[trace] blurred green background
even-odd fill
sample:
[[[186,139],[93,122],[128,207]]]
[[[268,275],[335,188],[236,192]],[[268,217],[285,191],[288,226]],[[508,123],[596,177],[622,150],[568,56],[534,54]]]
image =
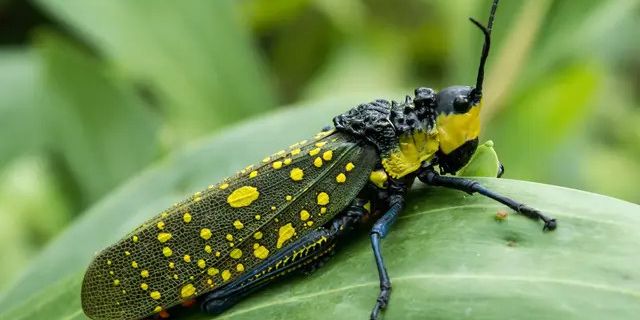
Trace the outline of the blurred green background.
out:
[[[239,121],[299,102],[361,97],[363,102],[378,98],[401,99],[419,85],[438,89],[453,84],[474,84],[482,39],[478,30],[465,19],[471,15],[485,21],[490,0],[346,0],[170,1],[0,0],[0,222],[0,290],[7,288],[37,251],[83,211],[153,162],[203,136],[215,134]],[[577,188],[640,203],[640,0],[504,0],[498,12],[486,84],[483,138],[494,140],[508,177]],[[334,114],[326,114],[328,123]]]

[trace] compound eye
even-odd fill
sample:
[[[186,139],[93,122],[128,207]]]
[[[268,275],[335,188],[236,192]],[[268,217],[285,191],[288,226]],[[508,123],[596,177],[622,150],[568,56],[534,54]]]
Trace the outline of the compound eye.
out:
[[[466,96],[462,95],[459,95],[454,99],[453,106],[456,113],[465,113],[470,109],[470,105],[469,100]]]

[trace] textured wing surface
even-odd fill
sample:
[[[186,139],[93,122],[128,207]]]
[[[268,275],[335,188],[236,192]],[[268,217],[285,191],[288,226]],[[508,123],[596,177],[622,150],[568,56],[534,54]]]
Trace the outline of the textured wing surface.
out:
[[[86,314],[95,319],[138,319],[178,304],[183,301],[213,290],[231,281],[316,227],[325,224],[336,214],[345,208],[363,187],[378,158],[373,148],[347,135],[332,131],[318,134],[314,139],[298,143],[265,159],[256,165],[246,167],[236,175],[193,195],[187,200],[172,207],[149,221],[122,240],[98,254],[86,272],[82,289],[82,303]]]

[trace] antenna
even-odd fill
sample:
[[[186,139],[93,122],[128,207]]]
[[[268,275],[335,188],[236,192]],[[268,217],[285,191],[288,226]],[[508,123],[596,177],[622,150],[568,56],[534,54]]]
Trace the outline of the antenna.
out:
[[[499,0],[494,0],[492,5],[488,23],[486,27],[479,22],[473,18],[468,19],[479,28],[483,32],[485,39],[482,51],[477,77],[476,85],[472,93],[473,100],[479,101],[482,96],[482,88],[484,76],[484,70],[486,62],[489,53],[491,38],[491,33],[498,4]]]

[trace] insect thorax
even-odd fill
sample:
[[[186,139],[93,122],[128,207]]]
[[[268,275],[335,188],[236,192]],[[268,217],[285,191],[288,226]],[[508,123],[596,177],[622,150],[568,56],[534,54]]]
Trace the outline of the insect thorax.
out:
[[[435,126],[436,122],[436,114],[433,108],[417,105],[408,99],[405,103],[401,104],[384,100],[377,100],[373,102],[360,105],[334,118],[334,124],[336,129],[364,139],[375,146],[381,157],[383,166],[389,175],[396,178],[401,177],[417,170],[423,162],[432,159],[438,149],[438,134]]]

